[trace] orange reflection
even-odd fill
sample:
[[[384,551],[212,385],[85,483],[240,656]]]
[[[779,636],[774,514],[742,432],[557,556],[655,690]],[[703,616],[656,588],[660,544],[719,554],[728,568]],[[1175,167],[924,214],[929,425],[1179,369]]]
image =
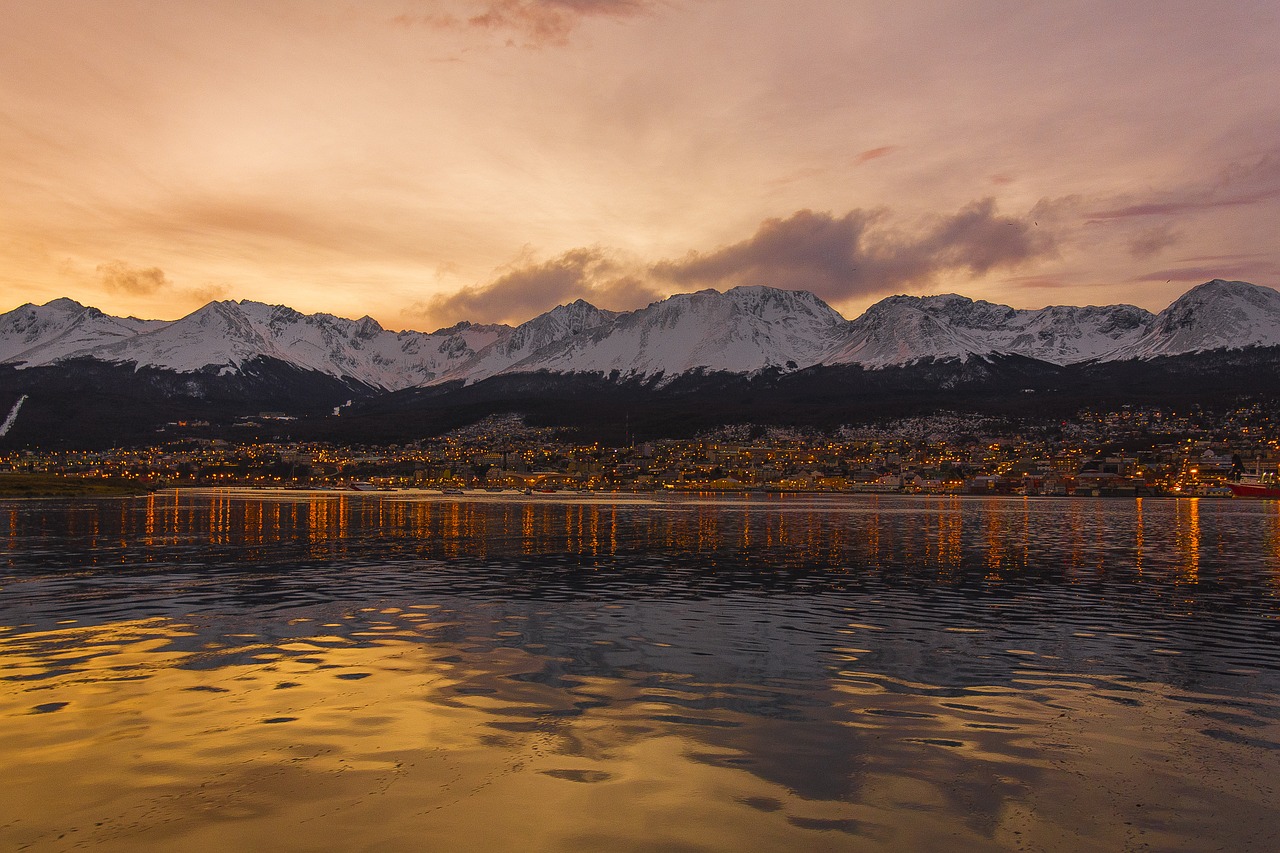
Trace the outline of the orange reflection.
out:
[[[1135,568],[1140,575],[1143,569],[1143,552],[1145,540],[1144,511],[1143,502],[1143,498],[1139,497],[1135,499]]]
[[[1175,523],[1175,545],[1180,555],[1182,571],[1188,581],[1198,582],[1201,541],[1200,520],[1200,498],[1181,498],[1176,500],[1177,508]]]
[[[1005,557],[1006,543],[1006,537],[1004,519],[1001,503],[997,498],[986,501],[984,517],[985,547],[985,564],[989,571],[989,576],[997,579]]]
[[[949,498],[949,510],[939,516],[938,533],[938,563],[940,568],[947,571],[953,571],[960,568],[962,556],[962,543],[963,523],[958,498]]]

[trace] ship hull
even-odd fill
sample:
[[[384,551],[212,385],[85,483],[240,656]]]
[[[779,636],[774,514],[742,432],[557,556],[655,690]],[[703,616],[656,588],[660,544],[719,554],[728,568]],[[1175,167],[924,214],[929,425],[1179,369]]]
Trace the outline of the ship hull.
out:
[[[1227,483],[1235,498],[1243,498],[1280,499],[1280,484]]]

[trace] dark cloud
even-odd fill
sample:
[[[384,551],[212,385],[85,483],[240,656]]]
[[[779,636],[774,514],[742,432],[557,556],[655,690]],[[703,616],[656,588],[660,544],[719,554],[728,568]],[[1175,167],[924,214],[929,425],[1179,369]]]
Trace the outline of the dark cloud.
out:
[[[767,219],[751,238],[707,254],[692,253],[680,260],[657,263],[653,268],[655,274],[683,286],[705,285],[764,284],[824,293],[842,289],[857,292],[869,279],[863,241],[874,222],[884,216],[882,212],[855,210],[838,217],[830,213],[801,210],[784,219]]]
[[[415,304],[406,313],[445,326],[461,320],[519,323],[553,307],[582,298],[605,309],[626,310],[642,306],[674,290],[754,284],[810,291],[831,302],[928,286],[939,274],[961,272],[979,276],[996,269],[1009,268],[1055,253],[1055,240],[1032,221],[998,215],[993,199],[973,203],[951,216],[933,218],[910,228],[894,227],[888,211],[853,210],[843,215],[801,210],[784,219],[767,219],[750,238],[708,253],[691,253],[680,259],[646,265],[621,260],[598,248],[577,248],[545,262],[526,261],[512,265],[491,282]]]
[[[1086,214],[1093,220],[1106,220],[1153,216],[1174,216],[1218,209],[1252,205],[1280,198],[1280,149],[1276,149],[1253,161],[1230,164],[1212,181],[1157,193],[1145,199],[1117,199],[1107,206]]]
[[[1134,236],[1129,242],[1128,249],[1131,256],[1140,259],[1150,258],[1165,249],[1176,244],[1181,241],[1182,235],[1168,224],[1147,229]]]
[[[1173,199],[1166,201],[1154,201],[1106,210],[1091,212],[1090,217],[1094,219],[1112,219],[1148,216],[1172,216],[1230,207],[1250,205],[1280,198],[1280,187],[1217,197]]]
[[[1273,277],[1280,273],[1280,265],[1265,261],[1209,266],[1187,266],[1158,270],[1133,278],[1134,282],[1194,282],[1199,283],[1218,278],[1247,280]]]
[[[412,307],[409,311],[446,326],[461,319],[474,321],[519,323],[558,305],[582,298],[602,308],[630,309],[659,298],[659,294],[638,276],[635,269],[612,258],[599,248],[583,248],[569,251],[549,261],[525,263],[511,267],[490,283],[435,298]]]
[[[911,230],[892,226],[886,211],[853,210],[841,216],[803,209],[785,219],[766,220],[751,238],[707,254],[694,253],[679,260],[655,264],[652,274],[683,286],[755,284],[809,290],[830,301],[888,293],[902,288],[927,286],[941,273],[965,272],[977,276],[998,268],[1012,268],[1030,260],[1052,255],[1056,251],[1053,236],[1026,219],[998,215],[992,198],[970,204],[952,216],[932,218]]]
[[[1176,262],[1183,263],[1229,262],[1236,263],[1272,257],[1272,252],[1258,252],[1257,253],[1214,255],[1204,255],[1178,258]]]
[[[159,296],[169,304],[190,303],[201,305],[227,297],[231,290],[226,284],[210,283],[194,287],[180,287],[175,285],[159,267],[138,267],[119,260],[110,262],[98,265],[95,270],[104,289],[110,292],[128,294],[134,296]]]
[[[151,295],[171,286],[163,271],[157,267],[145,268],[132,266],[123,261],[116,260],[111,262],[98,265],[96,269],[102,284],[108,291],[138,295]]]
[[[221,300],[227,298],[230,293],[230,289],[228,286],[219,284],[211,284],[200,287],[191,288],[187,292],[191,299],[203,305],[215,301]]]
[[[564,43],[584,17],[631,17],[651,11],[656,4],[651,0],[474,0],[460,5],[455,12],[406,13],[396,17],[392,22],[404,26],[426,26],[439,29],[473,29],[494,31],[520,37],[528,47]]]

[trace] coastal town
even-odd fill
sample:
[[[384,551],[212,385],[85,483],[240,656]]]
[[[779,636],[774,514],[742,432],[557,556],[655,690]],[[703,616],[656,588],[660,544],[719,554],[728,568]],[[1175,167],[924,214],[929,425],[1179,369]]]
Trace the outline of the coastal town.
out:
[[[913,493],[1081,496],[1232,495],[1227,485],[1243,472],[1275,470],[1280,447],[1272,413],[1257,405],[1224,413],[1128,408],[1115,412],[1084,412],[1068,423],[1023,423],[946,413],[870,426],[846,427],[829,434],[760,426],[732,426],[698,438],[645,440],[619,448],[578,442],[561,431],[526,426],[518,416],[490,418],[468,428],[402,445],[354,446],[253,438],[200,437],[200,425],[173,424],[174,431],[190,433],[149,447],[92,451],[23,449],[0,452],[0,472],[131,483],[146,488],[209,486],[363,490],[618,491]]]

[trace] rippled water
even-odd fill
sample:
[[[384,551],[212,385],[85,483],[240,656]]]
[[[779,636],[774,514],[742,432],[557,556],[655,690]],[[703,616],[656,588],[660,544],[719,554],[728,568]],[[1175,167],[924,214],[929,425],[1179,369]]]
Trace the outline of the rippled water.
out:
[[[1280,833],[1280,503],[1232,501],[854,497],[659,499],[583,496],[449,498],[401,493],[355,494],[173,492],[129,500],[0,502],[0,835],[0,849],[575,850],[1093,849],[1272,850]]]

